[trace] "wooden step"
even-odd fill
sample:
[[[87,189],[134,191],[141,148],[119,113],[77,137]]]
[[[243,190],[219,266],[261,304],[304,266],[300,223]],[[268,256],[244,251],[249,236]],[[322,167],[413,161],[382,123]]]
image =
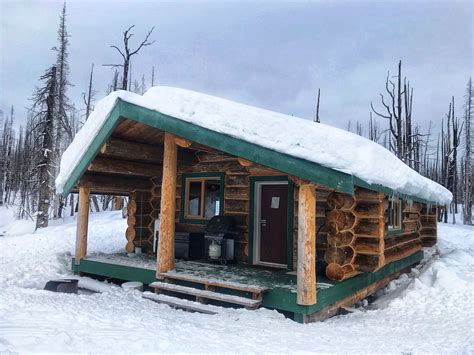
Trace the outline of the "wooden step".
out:
[[[165,273],[160,273],[159,276],[165,279],[177,280],[196,283],[202,284],[207,286],[211,286],[230,289],[246,292],[254,294],[260,294],[266,292],[268,288],[256,286],[242,284],[231,282],[209,279],[196,276],[190,274],[174,272],[175,271],[170,271]]]
[[[179,293],[194,296],[200,301],[206,299],[210,300],[214,300],[231,304],[242,306],[248,309],[253,309],[257,308],[260,304],[262,300],[258,300],[237,296],[231,295],[205,290],[198,289],[191,287],[182,286],[163,282],[152,282],[149,286],[154,288],[159,291],[163,291]]]
[[[161,304],[165,304],[177,309],[186,310],[184,311],[194,312],[212,315],[219,313],[213,309],[209,306],[199,303],[182,299],[161,294],[155,294],[151,292],[144,292],[142,296],[143,298],[148,299]]]

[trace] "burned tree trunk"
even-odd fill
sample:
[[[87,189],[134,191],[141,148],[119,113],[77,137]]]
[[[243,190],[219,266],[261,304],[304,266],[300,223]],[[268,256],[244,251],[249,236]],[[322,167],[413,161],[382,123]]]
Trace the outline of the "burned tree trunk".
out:
[[[56,97],[56,67],[52,66],[40,79],[48,81],[45,88],[39,90],[36,94],[35,106],[41,107],[40,113],[37,118],[42,121],[41,138],[42,140],[40,153],[41,157],[38,168],[39,184],[38,209],[36,224],[36,229],[43,228],[48,226],[50,202],[52,194],[51,181],[53,170],[52,162],[53,144],[53,133],[54,127],[53,118],[55,109]]]

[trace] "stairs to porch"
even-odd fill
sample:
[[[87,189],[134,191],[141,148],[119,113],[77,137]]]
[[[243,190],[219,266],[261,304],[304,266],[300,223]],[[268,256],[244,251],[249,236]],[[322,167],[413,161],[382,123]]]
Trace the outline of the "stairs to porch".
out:
[[[259,307],[262,301],[263,295],[268,289],[263,287],[219,280],[203,278],[193,275],[171,271],[159,275],[162,281],[153,282],[149,286],[155,289],[156,294],[164,295],[172,295],[179,300],[179,297],[195,300],[197,302],[205,304],[211,301],[211,303],[223,304],[234,307],[243,307],[247,309],[255,309]]]

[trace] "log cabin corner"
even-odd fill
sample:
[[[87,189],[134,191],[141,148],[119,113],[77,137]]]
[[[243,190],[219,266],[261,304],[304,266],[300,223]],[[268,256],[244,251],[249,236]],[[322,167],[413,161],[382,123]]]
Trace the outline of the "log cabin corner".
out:
[[[378,184],[371,184],[358,177],[291,154],[261,145],[253,139],[242,139],[211,126],[206,127],[133,101],[117,97],[103,121],[75,160],[61,165],[62,172],[68,170],[62,183],[63,194],[79,192],[76,250],[72,269],[77,273],[108,277],[125,281],[140,281],[162,293],[205,302],[243,306],[251,309],[261,306],[277,310],[302,323],[325,319],[333,315],[342,307],[350,306],[381,288],[420,261],[423,256],[422,247],[435,245],[437,236],[437,201],[425,199],[424,195],[409,194]],[[116,255],[87,255],[89,194],[110,194],[128,197],[127,214],[128,227],[124,236],[124,252]],[[90,118],[85,125],[94,125]]]

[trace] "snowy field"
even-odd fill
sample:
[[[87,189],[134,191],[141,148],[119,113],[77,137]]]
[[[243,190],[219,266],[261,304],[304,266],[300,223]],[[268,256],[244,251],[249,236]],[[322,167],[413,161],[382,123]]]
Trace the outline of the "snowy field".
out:
[[[0,207],[0,254],[0,352],[104,352],[113,353],[138,352],[229,352],[234,353],[261,352],[414,353],[474,353],[474,227],[440,225],[438,247],[425,250],[426,257],[423,264],[390,284],[372,304],[363,303],[347,315],[333,318],[325,322],[302,325],[285,318],[277,312],[263,309],[255,311],[225,309],[217,315],[206,315],[183,312],[143,299],[138,291],[126,291],[117,286],[88,281],[103,292],[90,295],[70,295],[43,291],[44,284],[51,279],[70,276],[70,258],[74,251],[75,235],[75,219],[68,218],[34,234],[33,222],[14,221],[11,211]],[[122,250],[125,242],[124,233],[126,222],[120,218],[120,212],[105,212],[91,215],[88,249],[90,254],[101,252],[111,253]]]

